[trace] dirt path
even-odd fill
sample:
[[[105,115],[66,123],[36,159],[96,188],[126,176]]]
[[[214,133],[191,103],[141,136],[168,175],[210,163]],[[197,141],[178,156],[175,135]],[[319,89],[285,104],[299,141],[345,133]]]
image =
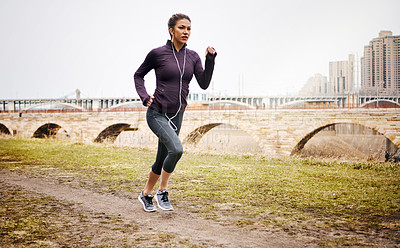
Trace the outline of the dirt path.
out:
[[[48,178],[31,177],[28,175],[14,173],[4,169],[0,169],[0,180],[7,184],[20,187],[27,191],[38,193],[53,197],[58,200],[64,201],[72,203],[83,211],[102,212],[109,215],[119,216],[128,221],[135,221],[142,231],[154,231],[167,233],[181,237],[189,240],[194,244],[207,247],[316,247],[309,241],[301,241],[280,231],[268,232],[253,231],[240,228],[236,226],[224,226],[209,220],[203,219],[189,212],[179,209],[169,212],[162,211],[160,210],[154,213],[145,213],[138,201],[134,201],[109,194],[100,194],[85,189],[57,183]]]

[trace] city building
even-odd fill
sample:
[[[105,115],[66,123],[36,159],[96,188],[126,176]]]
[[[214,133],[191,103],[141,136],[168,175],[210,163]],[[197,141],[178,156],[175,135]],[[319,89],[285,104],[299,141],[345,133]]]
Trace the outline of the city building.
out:
[[[355,84],[354,75],[355,75],[354,71],[355,57],[352,53],[351,55],[350,53],[348,61],[339,61],[329,62],[329,79],[328,94],[333,95],[338,95],[348,93],[353,93],[355,90]]]
[[[379,37],[373,39],[369,43],[369,45],[364,46],[364,54],[361,60],[361,88],[360,93],[364,95],[387,95],[398,96],[400,93],[400,35],[394,36],[391,31],[380,31]]]
[[[328,93],[328,86],[327,77],[317,73],[312,77],[310,77],[306,83],[300,91],[299,94],[303,96],[314,96],[327,95]]]
[[[320,74],[316,74],[307,81],[300,92],[300,95],[319,96],[328,95],[332,96],[346,94],[355,92],[355,72],[354,74],[355,56],[350,53],[348,61],[337,61],[329,62],[329,82],[326,77]]]

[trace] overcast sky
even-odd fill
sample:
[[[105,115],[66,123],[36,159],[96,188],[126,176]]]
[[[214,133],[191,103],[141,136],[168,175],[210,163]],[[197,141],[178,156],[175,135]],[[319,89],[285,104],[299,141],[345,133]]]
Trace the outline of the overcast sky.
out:
[[[0,0],[0,99],[19,98],[60,98],[71,94],[77,89],[81,90],[83,97],[137,97],[133,81],[133,75],[151,49],[165,44],[168,38],[167,21],[172,14],[181,12],[189,15],[192,20],[192,33],[187,47],[197,51],[204,61],[204,52],[208,45],[214,46],[218,53],[212,85],[208,93],[236,95],[283,95],[297,93],[310,77],[319,72],[328,77],[329,61],[348,60],[348,54],[353,53],[362,56],[364,46],[382,30],[391,30],[394,35],[400,35],[400,0],[316,0],[232,1],[214,0],[192,1],[158,0],[146,1],[124,0]],[[152,70],[145,79],[149,93],[153,93],[156,81]],[[194,78],[191,83],[191,92],[201,92]]]

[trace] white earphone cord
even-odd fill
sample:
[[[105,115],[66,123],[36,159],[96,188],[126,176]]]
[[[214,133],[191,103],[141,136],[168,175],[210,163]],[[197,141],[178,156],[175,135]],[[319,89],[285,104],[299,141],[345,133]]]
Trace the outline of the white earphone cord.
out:
[[[184,50],[184,58],[183,67],[182,71],[179,65],[179,62],[176,56],[173,45],[172,40],[171,42],[171,46],[173,53],[175,59],[177,64],[180,75],[180,81],[179,100],[179,107],[175,115],[170,118],[168,116],[166,112],[165,115],[171,128],[175,131],[179,130],[178,129],[177,127],[172,121],[178,114],[181,109],[182,105],[182,82],[185,69],[186,61],[186,47]]]

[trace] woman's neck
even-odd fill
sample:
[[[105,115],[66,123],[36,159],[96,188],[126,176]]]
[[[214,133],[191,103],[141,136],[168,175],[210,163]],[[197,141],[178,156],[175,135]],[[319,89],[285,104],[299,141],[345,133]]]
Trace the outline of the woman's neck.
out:
[[[181,50],[184,45],[184,43],[182,43],[172,40],[172,42],[175,48],[178,52]]]

